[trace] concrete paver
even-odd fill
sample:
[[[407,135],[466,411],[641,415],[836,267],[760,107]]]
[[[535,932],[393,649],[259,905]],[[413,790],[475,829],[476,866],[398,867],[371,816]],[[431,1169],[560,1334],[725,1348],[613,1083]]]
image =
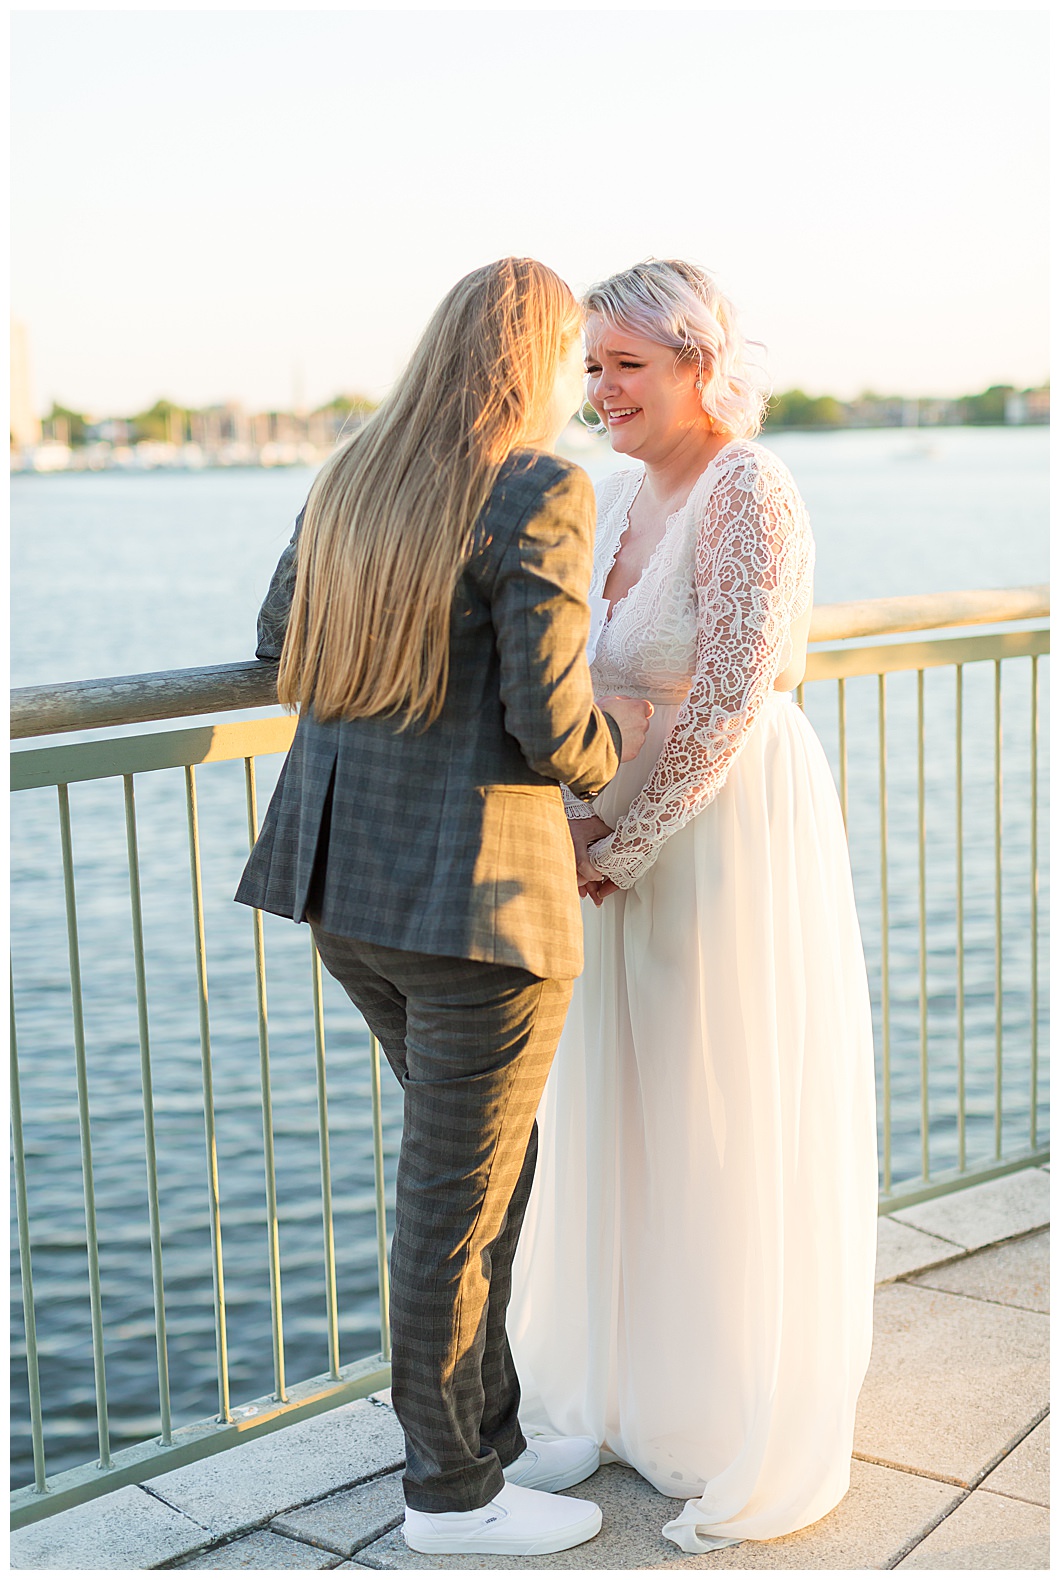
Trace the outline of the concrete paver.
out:
[[[1044,1315],[902,1283],[885,1286],[876,1294],[873,1351],[857,1414],[855,1453],[870,1459],[969,1485],[1048,1407],[1048,1319]]]
[[[141,1570],[180,1558],[210,1543],[213,1532],[135,1486],[126,1487],[13,1532],[10,1539],[10,1567],[16,1570]]]
[[[981,1250],[956,1263],[918,1274],[911,1281],[919,1285],[971,1296],[978,1299],[1016,1306],[1043,1313],[1049,1313],[1049,1230],[1038,1232],[1026,1238]]]
[[[404,1457],[404,1440],[393,1412],[363,1399],[237,1446],[205,1460],[165,1474],[145,1484],[161,1497],[219,1535],[235,1534],[307,1502],[400,1466]]]
[[[421,1555],[408,1550],[398,1530],[357,1554],[359,1564],[382,1570],[514,1570],[527,1569],[592,1571],[650,1569],[677,1570],[749,1569],[786,1570],[886,1568],[962,1496],[958,1488],[876,1465],[853,1462],[850,1492],[835,1512],[803,1531],[774,1541],[746,1542],[703,1555],[687,1555],[661,1536],[662,1525],[681,1508],[681,1500],[666,1499],[628,1467],[609,1464],[569,1494],[588,1498],[600,1504],[605,1520],[599,1536],[575,1549],[530,1560],[521,1558]]]
[[[901,1210],[891,1215],[894,1220],[951,1242],[967,1250],[973,1250],[1046,1226],[1049,1221],[1049,1177],[1041,1168],[1030,1168]]]
[[[400,1473],[397,1472],[309,1505],[273,1520],[273,1530],[348,1557],[362,1547],[379,1538],[404,1518],[404,1504]]]
[[[336,1567],[338,1560],[336,1554],[288,1539],[270,1530],[258,1530],[203,1555],[176,1566],[183,1569],[233,1570],[285,1570],[310,1571]]]
[[[1050,1447],[1050,1426],[1048,1416],[1015,1448],[981,1484],[982,1489],[1047,1506],[1050,1500],[1049,1467]]]
[[[850,1491],[835,1511],[805,1530],[767,1542],[749,1542],[709,1555],[702,1567],[729,1570],[836,1570],[887,1569],[955,1504],[962,1494],[957,1487],[928,1478],[857,1460],[853,1461]]]
[[[880,1220],[874,1353],[859,1408],[850,1492],[836,1511],[807,1529],[772,1541],[746,1542],[703,1555],[686,1555],[661,1537],[662,1526],[678,1508],[626,1466],[608,1465],[572,1492],[600,1502],[606,1523],[599,1537],[567,1553],[530,1558],[416,1555],[400,1536],[402,1436],[386,1391],[199,1463],[117,1492],[13,1534],[12,1568],[113,1571],[163,1566],[196,1569],[413,1571],[720,1569],[797,1570],[1015,1568],[1047,1567],[1048,1427],[1047,1417],[1048,1233],[1036,1231],[1048,1174],[1036,1168]],[[984,1236],[1001,1242],[970,1253],[963,1248]]]
[[[961,1249],[949,1241],[943,1240],[895,1220],[892,1216],[885,1215],[879,1218],[875,1283],[879,1285],[946,1261],[962,1254]]]
[[[1040,1570],[1049,1568],[1049,1511],[1037,1506],[980,1490],[974,1492],[906,1557],[896,1567],[901,1570],[912,1569],[939,1571],[982,1569],[1001,1571],[1028,1569]]]

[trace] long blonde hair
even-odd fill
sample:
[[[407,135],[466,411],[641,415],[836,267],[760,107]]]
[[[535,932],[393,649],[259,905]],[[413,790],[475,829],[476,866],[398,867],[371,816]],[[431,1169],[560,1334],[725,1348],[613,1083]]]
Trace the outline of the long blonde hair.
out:
[[[530,258],[505,258],[470,272],[444,297],[394,389],[366,425],[324,465],[312,487],[298,544],[296,586],[278,674],[278,695],[287,706],[310,707],[320,720],[404,713],[401,728],[419,719],[427,727],[441,712],[447,688],[451,605],[457,581],[471,551],[474,525],[511,450],[544,433],[559,365],[580,329],[581,313],[568,286],[549,268]]]

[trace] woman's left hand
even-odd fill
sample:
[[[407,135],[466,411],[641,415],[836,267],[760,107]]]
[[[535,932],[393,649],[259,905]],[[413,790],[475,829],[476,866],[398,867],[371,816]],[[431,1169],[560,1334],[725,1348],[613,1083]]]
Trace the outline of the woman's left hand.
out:
[[[595,814],[589,817],[568,820],[568,828],[574,849],[577,870],[580,883],[582,879],[582,870],[586,861],[589,846],[613,832],[612,828]],[[595,872],[591,875],[598,881],[601,875]]]
[[[609,894],[616,892],[617,886],[594,867],[588,855],[589,847],[614,832],[597,814],[588,818],[572,819],[568,824],[575,854],[579,896],[591,898],[598,907]]]

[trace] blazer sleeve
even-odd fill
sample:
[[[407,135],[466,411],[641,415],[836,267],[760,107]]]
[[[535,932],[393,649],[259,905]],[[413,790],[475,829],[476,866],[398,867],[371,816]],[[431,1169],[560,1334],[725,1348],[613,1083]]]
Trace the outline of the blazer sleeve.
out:
[[[294,591],[297,569],[297,542],[305,515],[304,506],[296,518],[293,534],[277,565],[257,618],[257,637],[256,658],[279,661],[283,647]]]
[[[528,764],[543,776],[566,785],[580,800],[598,794],[617,772],[622,742],[616,722],[595,706],[586,649],[589,626],[588,590],[591,573],[595,510],[593,487],[582,469],[570,465],[530,507],[501,558],[491,595],[491,611],[500,662],[500,693],[508,732],[515,737]]]

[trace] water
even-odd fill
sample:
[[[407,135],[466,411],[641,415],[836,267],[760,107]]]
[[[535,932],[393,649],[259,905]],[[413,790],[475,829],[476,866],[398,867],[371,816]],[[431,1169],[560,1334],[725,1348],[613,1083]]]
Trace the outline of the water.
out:
[[[312,474],[293,471],[17,476],[12,483],[14,685],[240,660],[251,653],[256,609]],[[794,471],[810,507],[818,543],[817,601],[1041,582],[1047,579],[1047,433],[1043,430],[964,430],[781,435],[770,441]],[[12,815],[13,952],[49,1469],[80,1463],[96,1454],[84,1219],[55,790],[16,795]],[[71,790],[111,1419],[116,1447],[158,1432],[139,1062],[121,785],[99,780]],[[190,881],[182,775],[144,774],[137,787],[174,1420],[193,1421],[217,1409]],[[223,762],[198,772],[232,1394],[236,1403],[270,1391],[272,1379],[251,914],[230,901],[248,847],[242,764]],[[311,981],[306,930],[265,919],[288,1378],[327,1370]],[[324,979],[341,1358],[348,1361],[378,1346],[367,1032],[340,990]],[[992,665],[965,669],[966,979],[970,1158],[992,1152],[994,1054]],[[920,1173],[914,676],[888,681],[893,1115],[896,1180]],[[926,674],[931,1166],[954,1162],[955,1006],[953,672]],[[1029,664],[1023,659],[1004,666],[1004,1102],[1006,1146],[1026,1135],[1029,1103]],[[879,1001],[880,928],[875,679],[848,683],[851,852],[874,997]],[[15,1284],[13,1484],[30,1481],[23,1332]],[[808,687],[807,711],[836,762],[835,686]],[[401,1117],[396,1085],[384,1071],[384,1134],[390,1201]],[[575,454],[597,476],[615,463],[602,441]],[[264,809],[279,763],[259,763],[259,803]],[[1042,1079],[1040,1129],[1048,1123]]]

